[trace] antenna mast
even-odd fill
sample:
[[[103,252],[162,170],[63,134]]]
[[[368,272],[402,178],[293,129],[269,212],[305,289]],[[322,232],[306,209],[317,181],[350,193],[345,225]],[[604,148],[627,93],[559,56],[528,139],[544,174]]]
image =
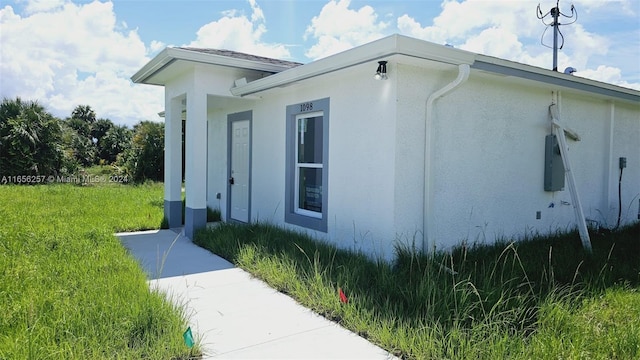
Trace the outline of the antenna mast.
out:
[[[542,45],[553,49],[553,71],[557,71],[557,61],[558,49],[562,49],[564,42],[564,37],[559,28],[561,25],[569,25],[577,21],[577,11],[572,3],[571,8],[571,14],[570,16],[561,12],[559,5],[559,0],[557,0],[556,7],[551,8],[547,13],[543,14],[540,8],[540,3],[537,7],[537,18],[541,20],[546,27],[542,35],[541,40]],[[549,26],[552,26],[554,31],[553,38],[553,48],[543,42],[544,36]],[[573,21],[565,24],[561,24],[559,21],[560,16],[561,16],[567,19],[573,19]],[[559,48],[558,45],[559,35],[561,42]],[[547,23],[549,16],[552,20]]]

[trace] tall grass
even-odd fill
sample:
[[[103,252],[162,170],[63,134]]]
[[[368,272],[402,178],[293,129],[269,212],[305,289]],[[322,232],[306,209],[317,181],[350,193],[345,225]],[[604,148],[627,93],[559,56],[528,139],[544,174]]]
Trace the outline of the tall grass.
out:
[[[562,234],[549,238],[538,238],[517,242],[502,242],[492,246],[459,247],[450,252],[426,256],[406,247],[398,248],[395,263],[373,261],[365,255],[342,250],[302,235],[263,224],[244,225],[226,225],[197,233],[196,242],[246,269],[279,290],[290,295],[306,306],[381,346],[401,358],[416,359],[563,358],[636,358],[640,357],[640,232],[640,224],[610,234],[593,236],[594,256],[588,256],[582,252],[577,234]],[[349,299],[347,304],[339,302],[337,287],[344,289]]]
[[[186,327],[185,313],[162,294],[149,290],[145,275],[136,262],[120,244],[113,232],[158,228],[162,218],[162,185],[149,184],[141,186],[78,186],[69,184],[38,186],[0,186],[0,317],[0,359],[186,359],[193,355],[183,342],[182,333]]]

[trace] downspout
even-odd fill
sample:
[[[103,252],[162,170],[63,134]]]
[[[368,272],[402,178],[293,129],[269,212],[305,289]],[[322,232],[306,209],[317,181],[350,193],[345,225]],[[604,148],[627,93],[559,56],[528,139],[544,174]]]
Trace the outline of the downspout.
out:
[[[422,249],[425,254],[431,249],[435,249],[435,245],[433,231],[434,218],[433,211],[434,194],[433,192],[434,180],[432,155],[434,151],[433,126],[434,120],[432,115],[433,111],[434,102],[438,99],[456,88],[467,80],[470,73],[470,65],[461,63],[458,67],[458,73],[457,78],[447,85],[431,94],[426,102],[425,119],[424,174],[424,188],[423,211],[423,236]]]
[[[605,199],[602,208],[604,211],[605,217],[604,221],[607,227],[610,227],[609,222],[611,213],[613,206],[612,196],[615,192],[614,181],[613,177],[615,172],[614,165],[614,137],[615,115],[615,104],[612,100],[610,103],[610,111],[608,127],[607,146],[607,170],[605,180],[605,190],[604,188]]]

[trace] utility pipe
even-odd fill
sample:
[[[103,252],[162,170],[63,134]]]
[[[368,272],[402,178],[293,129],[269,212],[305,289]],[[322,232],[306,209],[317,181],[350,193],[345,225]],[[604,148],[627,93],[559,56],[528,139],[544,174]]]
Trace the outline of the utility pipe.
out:
[[[554,129],[554,133],[559,142],[560,152],[565,170],[565,178],[567,179],[576,218],[576,222],[582,243],[585,250],[590,254],[592,253],[592,248],[587,226],[579,195],[575,181],[575,177],[572,170],[567,152],[568,148],[565,135],[566,130],[560,121],[558,107],[556,104],[552,104],[549,109],[552,125]]]
[[[438,99],[467,81],[470,71],[470,65],[461,63],[458,67],[458,74],[455,80],[430,95],[426,101],[425,118],[424,175],[423,221],[423,236],[422,249],[424,253],[428,253],[429,247],[434,248],[435,246],[433,234],[433,226],[434,222],[433,209],[434,196],[433,189],[434,184],[433,164],[432,157],[434,145],[433,132],[433,126],[434,120],[432,115],[433,111],[434,102]]]

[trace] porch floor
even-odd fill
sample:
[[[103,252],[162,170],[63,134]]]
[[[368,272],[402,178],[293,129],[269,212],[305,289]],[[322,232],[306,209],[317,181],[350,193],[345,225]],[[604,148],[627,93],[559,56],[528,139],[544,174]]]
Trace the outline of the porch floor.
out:
[[[175,229],[116,234],[122,243],[139,262],[149,276],[149,284],[167,293],[173,301],[184,306],[194,335],[203,346],[204,359],[247,359],[251,358],[304,359],[390,359],[392,355],[355,334],[301,306],[289,297],[279,292],[218,256],[199,247],[183,236],[182,229]]]

